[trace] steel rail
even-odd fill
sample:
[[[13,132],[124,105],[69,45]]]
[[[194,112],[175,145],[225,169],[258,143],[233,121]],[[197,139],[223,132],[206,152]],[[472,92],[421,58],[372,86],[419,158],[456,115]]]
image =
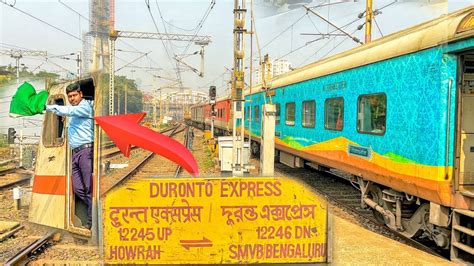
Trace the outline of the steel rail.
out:
[[[35,241],[19,251],[16,255],[13,256],[5,262],[4,266],[21,265],[25,265],[27,262],[28,258],[32,256],[32,255],[36,255],[36,251],[38,251],[48,245],[49,241],[53,236],[56,232],[57,231],[52,231],[43,236],[42,238]]]
[[[16,171],[19,168],[13,167],[9,168],[8,168],[0,170],[0,176],[2,176]]]
[[[142,168],[154,155],[154,153],[150,152],[145,158],[120,177],[113,184],[110,188],[101,193],[101,197],[105,195],[115,187],[121,184],[130,178]],[[181,124],[178,124],[178,125],[166,131],[171,131],[171,133],[167,136],[171,137],[178,133],[184,131]]]
[[[191,126],[186,126],[185,129],[185,134],[183,143],[186,148],[188,148],[189,139],[189,127]],[[180,172],[182,171],[182,167],[181,165],[177,165],[176,170],[174,176],[175,178],[179,176]]]

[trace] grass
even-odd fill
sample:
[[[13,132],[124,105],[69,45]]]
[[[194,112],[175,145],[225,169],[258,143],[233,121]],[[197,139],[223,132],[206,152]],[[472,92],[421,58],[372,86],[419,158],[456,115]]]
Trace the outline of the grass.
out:
[[[205,150],[204,148],[205,158],[203,164],[203,172],[209,172],[209,170],[213,170],[210,172],[214,172],[215,166],[215,162],[214,157],[215,159],[215,154],[210,150],[209,146],[205,143],[203,144],[205,148]]]

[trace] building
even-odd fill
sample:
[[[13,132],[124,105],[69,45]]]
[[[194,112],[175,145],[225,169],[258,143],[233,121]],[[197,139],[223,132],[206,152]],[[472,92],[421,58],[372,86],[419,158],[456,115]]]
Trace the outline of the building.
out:
[[[292,67],[291,63],[284,59],[278,59],[280,60],[275,60],[272,64],[273,73],[273,77],[275,77],[288,72],[291,71]]]
[[[271,63],[266,63],[265,66],[266,79],[268,80],[272,78],[283,74],[288,72],[292,70],[292,66],[291,63],[284,59],[280,59],[276,60]],[[255,78],[256,84],[260,84],[263,82],[262,79],[262,69],[261,64],[260,66],[255,72]]]

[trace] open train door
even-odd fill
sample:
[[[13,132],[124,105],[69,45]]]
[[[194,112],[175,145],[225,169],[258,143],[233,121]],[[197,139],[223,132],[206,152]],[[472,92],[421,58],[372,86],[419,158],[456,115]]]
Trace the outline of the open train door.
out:
[[[69,159],[65,119],[47,111],[44,116],[44,120],[41,139],[39,143],[35,171],[33,181],[31,205],[29,212],[29,220],[32,222],[57,228],[63,229],[67,229],[66,216],[67,188],[68,164]],[[46,104],[66,105],[67,101],[65,93],[65,89],[68,84],[60,84],[49,87],[49,97]]]
[[[60,117],[51,112],[45,112],[44,117],[42,135],[39,143],[34,177],[33,182],[31,206],[29,216],[29,220],[35,223],[66,230],[89,239],[97,234],[92,233],[97,226],[97,209],[93,206],[93,230],[89,230],[84,226],[87,222],[87,209],[85,204],[81,201],[76,199],[72,186],[71,176],[72,170],[71,164],[72,153],[67,140],[67,123],[69,118]],[[69,105],[66,93],[66,88],[70,83],[52,85],[48,90],[49,94],[47,104],[65,105]],[[79,81],[76,81],[80,84],[84,99],[93,100],[95,90],[92,78]],[[95,163],[94,161],[94,170],[92,186],[93,188],[93,201],[96,202],[96,190],[93,185],[96,184]]]
[[[474,53],[464,56],[461,81],[460,94],[460,104],[459,133],[458,146],[459,144],[458,155],[459,160],[458,167],[459,169],[458,188],[461,192],[467,196],[474,197],[474,119]]]

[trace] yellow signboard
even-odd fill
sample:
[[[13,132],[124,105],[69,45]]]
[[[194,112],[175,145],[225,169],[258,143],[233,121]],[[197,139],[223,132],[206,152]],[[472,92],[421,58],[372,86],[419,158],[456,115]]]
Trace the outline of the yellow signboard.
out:
[[[298,181],[287,178],[235,178],[219,179],[189,178],[187,179],[152,179],[131,181],[123,186],[111,191],[106,197],[103,211],[104,223],[104,256],[106,263],[136,263],[169,264],[196,263],[202,264],[243,263],[328,262],[328,215],[327,204],[324,199],[314,194],[311,189]]]

